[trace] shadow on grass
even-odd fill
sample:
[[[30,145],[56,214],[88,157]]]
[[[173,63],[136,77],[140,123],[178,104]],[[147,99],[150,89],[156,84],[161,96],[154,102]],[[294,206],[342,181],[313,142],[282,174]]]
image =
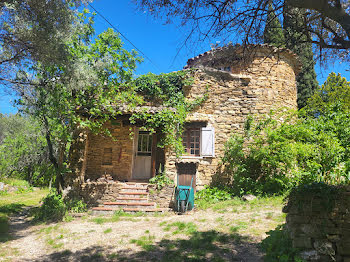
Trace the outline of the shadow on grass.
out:
[[[258,249],[258,244],[248,237],[242,236],[238,234],[226,234],[211,230],[213,231],[193,232],[188,239],[178,239],[172,240],[164,239],[158,242],[145,245],[142,246],[143,251],[135,251],[132,249],[126,249],[113,253],[113,249],[118,248],[118,244],[106,246],[93,246],[74,252],[67,250],[62,251],[43,256],[36,260],[41,262],[46,261],[102,261],[100,262],[112,261],[186,261],[262,261],[262,255]]]
[[[25,205],[24,204],[12,203],[13,204],[9,204],[0,206],[0,243],[3,243],[17,238],[22,237],[21,232],[23,230],[24,230],[31,225],[28,223],[21,223],[23,219],[23,214],[21,214],[24,210]],[[10,217],[12,217],[12,223],[16,224],[16,226],[12,228],[11,226],[12,233],[11,231],[10,233],[9,218]]]

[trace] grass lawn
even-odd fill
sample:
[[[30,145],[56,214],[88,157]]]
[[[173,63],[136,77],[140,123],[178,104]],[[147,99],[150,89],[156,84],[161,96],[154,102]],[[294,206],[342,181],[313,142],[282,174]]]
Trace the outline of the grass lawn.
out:
[[[24,207],[33,206],[37,206],[42,198],[48,194],[48,189],[37,189],[33,191],[29,190],[19,190],[19,192],[13,192],[9,193],[5,192],[1,193],[0,198],[0,242],[5,242],[9,240],[10,236],[8,233],[9,228],[8,223],[8,217],[15,213],[20,212]],[[24,182],[20,180],[15,180],[11,179],[11,184],[18,187],[25,186]],[[6,183],[10,181],[5,181]]]
[[[281,212],[283,204],[283,197],[258,198],[248,203],[237,198],[221,202],[196,200],[196,210],[184,215],[178,215],[172,212],[162,214],[128,213],[118,211],[112,216],[93,216],[88,212],[83,216],[74,217],[70,220],[65,220],[61,222],[52,222],[48,224],[31,224],[25,235],[19,238],[11,239],[8,233],[8,218],[11,214],[21,211],[24,207],[38,205],[41,199],[49,192],[46,188],[29,192],[0,194],[0,261],[10,261],[35,260],[54,261],[58,260],[75,261],[138,261],[262,261],[263,253],[259,248],[260,241],[267,236],[266,232],[273,230],[285,221],[285,215]]]

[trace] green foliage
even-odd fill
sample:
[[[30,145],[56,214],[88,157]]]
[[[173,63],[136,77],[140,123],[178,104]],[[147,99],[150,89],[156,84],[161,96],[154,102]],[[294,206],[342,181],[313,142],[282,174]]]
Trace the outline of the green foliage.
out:
[[[44,221],[42,222],[51,221],[60,221],[70,217],[68,217],[68,212],[79,213],[87,211],[87,206],[82,200],[78,199],[63,199],[61,195],[54,190],[53,190],[42,200],[42,204],[39,208],[35,213],[34,216],[37,221]]]
[[[63,174],[69,171],[69,150],[78,128],[85,128],[94,132],[101,132],[110,133],[102,126],[119,113],[118,105],[129,104],[137,104],[140,99],[131,87],[125,84],[131,81],[137,63],[141,61],[134,50],[130,52],[123,48],[123,44],[117,33],[109,29],[96,36],[93,27],[93,17],[89,16],[89,11],[85,10],[76,17],[77,23],[74,33],[65,43],[65,47],[68,51],[67,59],[62,63],[57,63],[49,65],[38,63],[31,69],[36,75],[36,85],[26,86],[19,86],[19,93],[24,94],[18,102],[21,109],[36,119],[43,126],[48,148],[49,158],[55,170],[57,191],[61,191],[63,186]],[[28,77],[26,72],[21,72],[20,79]]]
[[[65,202],[66,206],[67,210],[68,210],[73,213],[79,213],[86,212],[87,210],[87,206],[85,202],[83,200],[79,199],[70,199],[66,201]]]
[[[215,202],[229,200],[233,197],[232,196],[230,192],[229,194],[229,188],[223,189],[216,187],[211,187],[205,186],[204,189],[201,190],[196,192],[195,196],[196,200],[200,200],[207,202]]]
[[[0,5],[1,14],[0,21],[1,34],[0,39],[0,82],[7,84],[15,84],[17,79],[16,71],[19,69],[28,70],[35,61],[39,61],[44,64],[51,64],[65,61],[67,53],[66,47],[64,44],[71,35],[75,28],[76,23],[75,16],[76,9],[82,1],[78,0],[71,0],[67,1],[57,0],[48,1],[44,0],[30,0],[26,1],[18,0],[3,0]],[[30,82],[29,77],[24,83]]]
[[[304,261],[298,256],[298,250],[292,247],[292,241],[288,235],[286,231],[285,226],[279,226],[274,230],[267,232],[268,237],[263,240],[261,246],[265,253],[264,261],[269,262],[300,262]]]
[[[132,239],[131,238],[130,243],[136,244],[136,245],[141,247],[142,248],[146,251],[151,251],[155,249],[155,246],[151,244],[153,244],[155,240],[155,236],[149,234],[141,237],[137,239]]]
[[[264,33],[264,43],[267,44],[273,45],[277,47],[281,48],[285,47],[285,41],[283,32],[281,24],[278,18],[275,13],[271,2],[269,2],[268,8],[268,12],[266,22]]]
[[[164,187],[168,185],[170,185],[174,183],[172,179],[171,179],[166,175],[165,171],[159,174],[158,174],[149,180],[149,183],[157,185],[156,186],[157,190],[161,190]]]
[[[1,132],[0,137],[0,178],[4,178],[8,177],[24,179],[28,181],[31,185],[40,186],[48,185],[51,177],[52,177],[52,170],[47,155],[46,141],[42,129],[37,121],[30,117],[17,114],[15,115],[0,115],[0,128]]]
[[[307,104],[307,100],[312,96],[316,89],[318,89],[319,85],[316,77],[316,73],[314,68],[315,64],[313,53],[312,45],[310,41],[311,37],[309,33],[304,31],[306,18],[305,10],[302,9],[292,8],[285,4],[283,24],[286,44],[286,47],[293,51],[296,55],[297,54],[301,62],[302,66],[301,72],[297,76],[298,107],[301,108]]]
[[[298,185],[314,182],[324,182],[334,184],[347,183],[349,179],[348,161],[348,142],[349,135],[338,128],[346,126],[348,122],[343,113],[324,116],[303,118],[292,112],[282,113],[278,114],[272,114],[261,120],[250,124],[250,130],[246,130],[245,135],[235,135],[228,140],[225,146],[225,151],[222,161],[225,168],[224,173],[229,176],[229,183],[235,195],[250,193],[259,195],[264,194],[281,194]]]
[[[43,199],[42,204],[35,214],[35,219],[39,221],[59,221],[63,219],[67,213],[67,208],[63,200],[61,195],[58,194],[54,191],[52,191]]]
[[[146,105],[162,106],[162,110],[153,115],[146,110],[133,113],[130,119],[131,123],[134,124],[138,122],[142,124],[144,129],[153,132],[159,131],[164,134],[158,144],[159,147],[168,146],[174,148],[177,154],[181,154],[183,150],[181,135],[185,119],[188,113],[201,104],[207,99],[207,94],[192,101],[189,101],[185,98],[184,89],[193,83],[192,71],[188,70],[177,71],[165,74],[156,75],[151,73],[141,76],[134,80],[131,84],[135,86],[136,92],[142,96]]]
[[[344,189],[340,187],[323,183],[322,182],[318,183],[313,183],[299,186],[291,190],[290,194],[286,197],[287,205],[292,202],[296,202],[297,206],[302,207],[303,205],[312,203],[316,199],[320,200],[320,204],[325,211],[330,212],[333,208],[335,204],[335,201],[340,194]],[[309,211],[313,211],[310,208]]]
[[[309,113],[314,115],[319,114],[323,115],[335,110],[347,112],[350,110],[350,83],[346,79],[339,74],[331,72],[328,77],[324,84],[320,88],[316,90],[315,94],[309,99],[308,104],[306,109]]]

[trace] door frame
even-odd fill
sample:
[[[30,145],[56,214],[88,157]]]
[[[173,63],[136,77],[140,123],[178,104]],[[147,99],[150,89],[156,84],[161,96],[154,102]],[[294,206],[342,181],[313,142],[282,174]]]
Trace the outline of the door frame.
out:
[[[138,151],[138,147],[139,131],[143,131],[139,129],[141,128],[135,127],[134,130],[134,137],[133,152],[133,156],[131,178],[133,180],[141,180],[143,179],[134,178],[135,169],[136,159]],[[152,137],[151,156],[151,163],[150,178],[154,177],[155,176],[156,166],[156,153],[157,139],[157,135],[153,133]]]

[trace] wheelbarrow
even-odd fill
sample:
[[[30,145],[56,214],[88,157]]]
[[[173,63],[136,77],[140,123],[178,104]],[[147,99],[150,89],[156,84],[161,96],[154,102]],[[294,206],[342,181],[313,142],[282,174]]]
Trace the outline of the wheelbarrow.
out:
[[[178,185],[175,188],[175,208],[179,214],[183,214],[188,210],[192,210],[194,207],[194,190],[192,185],[193,183],[193,179],[194,175],[192,175],[191,180],[190,186],[186,185],[180,185],[179,182],[179,176],[177,177],[177,181]]]

